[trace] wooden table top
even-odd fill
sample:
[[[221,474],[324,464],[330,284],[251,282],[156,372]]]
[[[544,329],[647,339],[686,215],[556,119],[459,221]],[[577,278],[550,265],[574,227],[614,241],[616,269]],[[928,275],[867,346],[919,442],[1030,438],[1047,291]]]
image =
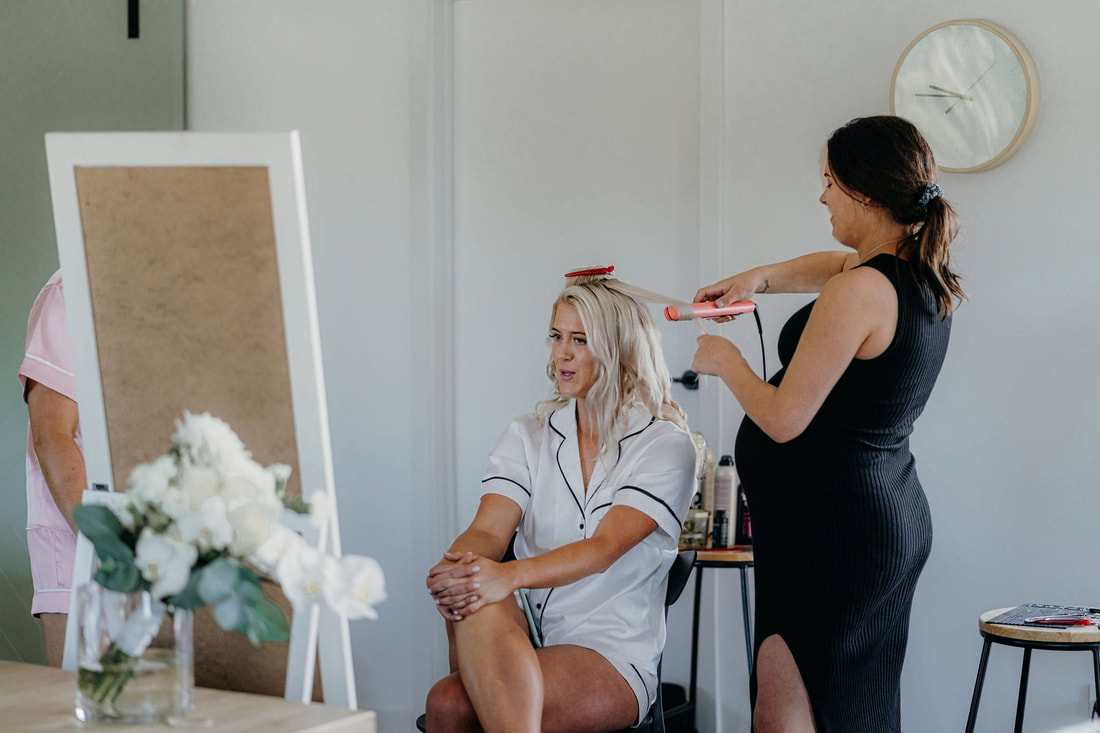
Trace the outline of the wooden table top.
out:
[[[751,546],[747,547],[736,547],[709,549],[697,549],[696,565],[703,563],[728,564],[737,566],[750,565],[754,562],[753,552]]]
[[[979,618],[979,629],[991,635],[1005,638],[1046,643],[1093,643],[1100,642],[1100,627],[1093,625],[1062,628],[1047,628],[1036,626],[1025,626],[988,623],[988,620],[1008,611],[1015,607],[1009,607],[983,612]]]
[[[337,733],[343,731],[356,731],[360,733],[377,733],[377,724],[375,712],[300,703],[281,698],[201,688],[195,688],[195,713],[198,718],[210,718],[212,726],[200,728],[204,731],[251,733],[262,730],[266,733],[297,731],[311,733]],[[106,726],[81,724],[74,715],[75,673],[55,668],[0,660],[0,727],[6,730],[61,731],[88,729],[108,730]],[[115,728],[126,733],[162,732],[176,729],[166,725],[124,725]]]

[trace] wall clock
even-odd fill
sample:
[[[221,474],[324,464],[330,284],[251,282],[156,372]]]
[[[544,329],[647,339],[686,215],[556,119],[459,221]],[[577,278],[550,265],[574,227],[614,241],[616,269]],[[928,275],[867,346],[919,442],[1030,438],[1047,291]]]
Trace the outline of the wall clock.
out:
[[[999,26],[981,20],[955,20],[939,24],[925,31],[906,48],[895,68],[891,85],[891,112],[914,123],[928,140],[940,170],[952,172],[975,172],[990,169],[1004,162],[1022,146],[1034,126],[1039,106],[1039,79],[1033,60],[1017,38]]]

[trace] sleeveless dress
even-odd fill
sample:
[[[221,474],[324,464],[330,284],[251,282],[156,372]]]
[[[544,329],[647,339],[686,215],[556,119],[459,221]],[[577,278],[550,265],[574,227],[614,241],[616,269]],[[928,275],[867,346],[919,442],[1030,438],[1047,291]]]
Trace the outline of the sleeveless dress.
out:
[[[883,354],[869,360],[853,359],[802,435],[782,445],[772,440],[746,416],[736,437],[735,460],[748,502],[753,530],[756,605],[755,648],[773,633],[783,638],[797,663],[810,698],[818,733],[900,731],[900,682],[914,588],[932,546],[931,516],[908,443],[913,424],[924,408],[944,361],[952,320],[941,321],[932,296],[915,282],[906,262],[884,253],[859,266],[875,268],[892,282],[899,302],[895,336]],[[783,327],[777,346],[782,366],[769,382],[780,384],[815,303],[811,303],[794,314]]]

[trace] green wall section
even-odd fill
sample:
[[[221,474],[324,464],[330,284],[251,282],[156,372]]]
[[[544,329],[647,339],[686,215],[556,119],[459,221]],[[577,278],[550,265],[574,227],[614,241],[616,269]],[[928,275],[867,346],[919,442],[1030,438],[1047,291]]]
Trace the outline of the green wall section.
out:
[[[48,131],[107,130],[183,130],[185,122],[184,62],[185,0],[161,0],[140,2],[140,37],[128,39],[127,4],[124,0],[0,0],[0,262],[0,432],[0,498],[5,509],[0,515],[0,659],[43,662],[39,623],[29,615],[32,591],[26,544],[25,454],[27,417],[16,374],[24,351],[27,316],[34,297],[58,265],[43,135]]]

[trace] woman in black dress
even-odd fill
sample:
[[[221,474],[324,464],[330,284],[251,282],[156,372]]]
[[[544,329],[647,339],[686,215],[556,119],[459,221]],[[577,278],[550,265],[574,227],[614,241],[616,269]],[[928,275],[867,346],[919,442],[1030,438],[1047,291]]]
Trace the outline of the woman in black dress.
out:
[[[822,252],[750,270],[701,289],[694,300],[730,302],[774,292],[820,292],[818,298],[788,319],[777,343],[782,367],[767,383],[758,378],[732,342],[717,336],[701,336],[693,367],[699,373],[720,376],[747,413],[736,441],[736,461],[752,512],[755,559],[756,608],[753,722],[755,731],[882,732],[900,730],[900,679],[914,588],[930,549],[932,531],[928,508],[907,439],[931,392],[946,353],[954,301],[965,296],[949,264],[950,245],[958,230],[955,214],[937,185],[933,154],[915,127],[896,116],[857,119],[834,132],[828,141],[821,203],[828,207],[834,239],[855,252]]]

